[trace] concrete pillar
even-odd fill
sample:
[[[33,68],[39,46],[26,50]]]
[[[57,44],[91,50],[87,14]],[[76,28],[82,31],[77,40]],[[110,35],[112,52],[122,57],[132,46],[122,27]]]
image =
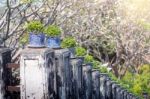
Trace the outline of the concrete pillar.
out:
[[[63,99],[71,99],[72,95],[72,78],[73,76],[72,71],[72,67],[70,61],[70,52],[65,49],[55,49],[54,52],[55,52],[56,68],[56,75],[57,75],[56,77],[57,81],[56,79],[57,91],[57,95],[58,97],[56,98]]]
[[[46,48],[42,48],[36,49],[32,48],[28,48],[22,51],[24,52],[21,53],[20,68],[20,78],[21,84],[20,82],[21,92],[21,99],[53,99],[55,94],[54,82],[55,78],[54,63],[55,65],[54,58],[54,53],[53,51]]]
[[[113,98],[112,93],[112,83],[110,79],[108,78],[106,81],[106,99],[112,99]]]
[[[108,75],[104,73],[100,73],[100,93],[101,99],[106,99],[106,82]]]
[[[119,85],[117,85],[116,90],[116,99],[121,99],[120,92],[121,90]]]
[[[124,96],[125,90],[123,88],[122,95],[123,99],[125,99]]]
[[[84,60],[82,59],[84,58],[71,58],[71,62],[73,74],[73,97],[71,98],[78,99],[81,97],[82,97],[83,93],[82,88],[83,83],[82,85],[83,78],[81,77],[83,77],[82,74],[82,65]]]
[[[85,98],[83,99],[92,99],[92,65],[90,64],[85,64],[87,65],[83,65],[83,87]]]
[[[130,99],[133,99],[133,95],[134,94],[130,93]]]
[[[121,88],[120,93],[120,98],[123,99],[123,92],[124,92],[123,88]]]
[[[128,91],[127,94],[127,99],[130,99],[130,95]]]
[[[100,75],[99,70],[93,70],[92,73],[92,82],[93,86],[92,99],[100,99],[100,79],[99,81]]]
[[[0,99],[5,99],[4,94],[5,96],[5,85],[9,85],[10,84],[10,80],[8,79],[10,75],[10,71],[8,70],[6,66],[8,65],[6,64],[11,62],[11,50],[7,48],[0,48]]]
[[[127,90],[125,90],[124,93],[123,97],[124,95],[124,99],[127,99]]]
[[[75,58],[75,48],[65,48],[67,49],[63,49],[70,52],[70,58]]]
[[[116,99],[116,89],[117,85],[116,82],[112,82],[112,99]]]

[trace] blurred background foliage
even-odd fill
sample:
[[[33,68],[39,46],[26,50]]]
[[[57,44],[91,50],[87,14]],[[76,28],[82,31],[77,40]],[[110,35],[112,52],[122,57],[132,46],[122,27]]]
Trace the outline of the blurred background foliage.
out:
[[[149,71],[150,57],[150,12],[150,0],[0,0],[0,37],[1,45],[8,47],[15,48],[12,56],[15,56],[19,48],[19,43],[26,44],[28,36],[25,36],[26,32],[25,28],[25,24],[30,22],[32,20],[37,20],[45,23],[44,26],[46,26],[50,24],[59,26],[63,30],[61,35],[62,39],[68,36],[71,36],[75,38],[76,42],[80,47],[76,47],[76,56],[85,56],[85,62],[89,62],[93,63],[94,68],[98,69],[102,72],[109,73],[112,78],[117,81],[123,86],[136,94],[141,95],[144,91],[150,95]]]

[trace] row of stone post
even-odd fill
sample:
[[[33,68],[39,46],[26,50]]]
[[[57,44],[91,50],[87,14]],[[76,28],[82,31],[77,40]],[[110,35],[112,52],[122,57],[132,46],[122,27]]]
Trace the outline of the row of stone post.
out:
[[[32,49],[28,48],[23,51],[21,55],[21,60],[20,62],[21,66],[20,70],[21,80],[21,99],[136,99],[135,96],[134,96],[123,89],[117,84],[110,79],[107,75],[108,74],[103,74],[101,73],[97,70],[92,69],[92,64],[83,64],[84,59],[81,57],[73,57],[73,55],[71,55],[70,51],[66,49],[57,49],[51,50],[46,48],[44,49]]]
[[[39,49],[31,48],[27,48],[22,51],[20,61],[20,75],[21,83],[20,81],[21,94],[20,98],[23,99],[136,99],[136,97],[129,93],[114,82],[109,78],[107,74],[103,74],[98,71],[100,70],[96,70],[92,68],[92,64],[84,64],[84,59],[81,57],[74,57],[70,50],[66,49],[58,49],[38,48]],[[11,58],[10,59],[11,55],[10,50],[8,50],[7,53],[5,51],[1,51],[0,62],[1,67],[0,68],[0,99],[4,99],[4,96],[5,92],[3,91],[4,87],[4,83],[6,83],[5,78],[3,78],[4,70],[3,66],[6,67],[5,65],[10,62]],[[4,59],[4,54],[5,56],[6,59]]]

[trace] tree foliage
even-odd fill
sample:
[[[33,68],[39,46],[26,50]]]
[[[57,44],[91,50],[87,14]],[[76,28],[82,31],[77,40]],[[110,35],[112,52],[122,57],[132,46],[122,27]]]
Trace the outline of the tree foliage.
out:
[[[21,36],[26,32],[25,28],[25,24],[30,22],[32,20],[38,20],[44,23],[44,26],[52,25],[56,25],[61,27],[62,31],[62,38],[68,36],[73,36],[76,40],[79,45],[85,47],[87,50],[88,54],[93,55],[94,59],[95,58],[103,63],[108,63],[110,68],[112,68],[113,73],[120,79],[126,77],[128,69],[130,73],[133,74],[135,79],[145,79],[135,75],[142,75],[146,76],[146,74],[139,74],[140,67],[144,64],[150,64],[150,23],[149,16],[150,18],[149,5],[149,0],[32,0],[22,0],[21,2],[18,0],[6,0],[5,5],[1,10],[0,17],[0,40],[2,44],[8,47],[18,47],[18,41]],[[132,88],[138,89],[137,93],[139,93],[141,89],[141,85],[139,82],[139,85]],[[78,55],[84,54],[85,50],[79,49],[80,54]],[[95,61],[95,65],[99,62]],[[147,82],[146,80],[142,82]]]

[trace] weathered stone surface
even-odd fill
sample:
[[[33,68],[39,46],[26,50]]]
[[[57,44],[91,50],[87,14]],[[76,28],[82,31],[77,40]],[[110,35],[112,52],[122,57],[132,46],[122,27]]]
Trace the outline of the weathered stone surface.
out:
[[[75,58],[75,48],[67,48],[62,50],[69,51],[70,55],[70,58]]]
[[[112,93],[113,95],[112,90],[112,84],[111,79],[108,78],[106,81],[106,99],[112,99],[113,97],[113,96]]]
[[[120,91],[121,91],[120,87],[121,86],[117,85],[116,90],[116,99],[121,99]]]
[[[11,61],[11,50],[7,48],[0,48],[0,99],[5,99],[4,94],[5,96],[5,85],[7,85],[11,83],[9,79],[8,80],[9,76],[11,76],[10,72],[11,73],[7,68],[6,66],[8,62],[9,64]]]
[[[123,88],[119,88],[121,89],[120,92],[120,98],[123,99],[123,92],[124,92]]]
[[[112,99],[116,99],[117,95],[116,97],[117,93],[116,90],[117,84],[114,82],[112,82]]]
[[[123,88],[122,95],[123,99],[125,99],[124,96],[125,90]]]
[[[130,96],[128,91],[127,94],[127,99],[130,99]]]
[[[72,67],[70,63],[70,52],[65,49],[55,49],[54,52],[55,52],[56,68],[57,75],[56,77],[57,81],[56,79],[57,91],[57,95],[58,97],[56,98],[63,99],[71,99],[72,95],[72,78],[73,76],[72,71]]]
[[[82,88],[83,83],[82,85],[83,81],[82,74],[82,70],[83,58],[72,58],[71,60],[73,75],[73,96],[75,96],[71,98],[78,99],[81,97],[82,97],[83,93]]]
[[[54,69],[54,52],[51,50],[46,48],[36,49],[30,48],[28,48],[22,51],[24,52],[21,53],[20,68],[20,73],[21,81],[20,85],[21,89],[21,99],[53,99],[54,97],[55,92],[54,87],[55,74]]]
[[[92,65],[90,64],[85,64],[87,65],[83,65],[83,87],[84,95],[84,99],[92,99]]]
[[[133,99],[133,96],[130,92],[129,96],[130,94],[130,99]]]
[[[99,70],[93,70],[92,73],[92,80],[93,90],[92,95],[92,99],[100,99],[100,79],[99,81],[100,77],[100,73]]]
[[[124,99],[128,99],[128,91],[126,89],[125,92]]]
[[[105,88],[106,84],[106,81],[108,77],[108,74],[104,73],[100,73],[100,93],[101,99],[106,99],[106,86]]]
[[[112,99],[119,99],[120,97],[120,89],[121,91],[120,87],[116,82],[112,81]]]

